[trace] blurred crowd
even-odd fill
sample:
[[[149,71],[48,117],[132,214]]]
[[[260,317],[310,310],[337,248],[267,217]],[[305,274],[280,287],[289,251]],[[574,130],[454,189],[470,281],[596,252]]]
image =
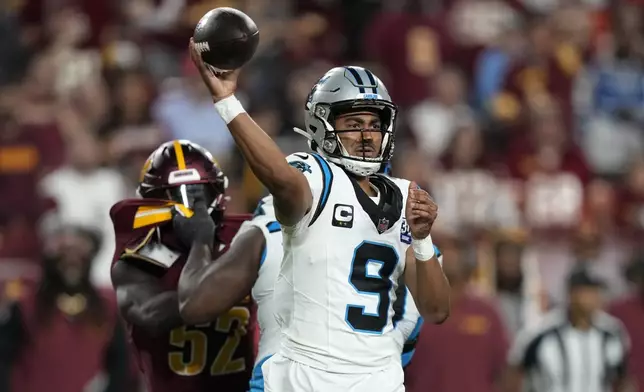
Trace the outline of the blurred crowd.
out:
[[[113,235],[108,210],[117,200],[133,196],[143,162],[156,146],[169,139],[189,139],[209,149],[223,167],[231,183],[229,211],[251,212],[265,190],[246,167],[187,54],[187,42],[198,19],[210,9],[224,5],[242,9],[254,19],[262,32],[259,50],[243,71],[237,96],[254,119],[288,153],[308,149],[303,139],[291,130],[302,125],[305,98],[318,78],[332,66],[347,64],[367,66],[384,81],[399,109],[393,174],[418,181],[437,201],[441,212],[432,234],[449,263],[453,258],[472,267],[463,291],[492,306],[483,314],[455,302],[452,320],[440,327],[449,339],[500,337],[492,353],[476,343],[465,347],[472,355],[502,361],[517,331],[535,324],[544,312],[567,301],[566,276],[574,269],[585,268],[604,279],[606,302],[633,307],[635,316],[622,317],[631,338],[633,371],[644,389],[644,318],[643,270],[644,196],[644,4],[637,0],[224,0],[7,0],[0,2],[0,240],[0,278],[5,300],[18,298],[43,276],[42,267],[60,247],[62,228],[73,228],[92,240],[91,283],[101,292],[110,288],[109,268],[113,250]],[[464,389],[445,385],[440,391],[488,391],[487,387]]]

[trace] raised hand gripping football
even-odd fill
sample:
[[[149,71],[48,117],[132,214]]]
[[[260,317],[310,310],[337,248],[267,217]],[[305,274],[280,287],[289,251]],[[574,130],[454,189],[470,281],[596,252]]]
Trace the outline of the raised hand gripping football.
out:
[[[418,240],[426,238],[430,233],[433,224],[438,215],[438,206],[427,192],[419,188],[415,182],[411,182],[409,187],[408,196],[406,204],[406,218],[413,238]]]
[[[197,68],[215,103],[216,102],[234,94],[236,90],[238,77],[240,70],[229,71],[215,74],[212,68],[208,67],[202,58],[198,50],[196,49],[194,39],[190,39],[189,49],[191,60]]]
[[[212,250],[214,243],[216,225],[208,211],[204,195],[200,195],[195,197],[193,212],[195,213],[189,218],[185,216],[176,208],[172,209],[173,217],[173,226],[175,234],[183,245],[189,250],[194,243],[207,244]]]

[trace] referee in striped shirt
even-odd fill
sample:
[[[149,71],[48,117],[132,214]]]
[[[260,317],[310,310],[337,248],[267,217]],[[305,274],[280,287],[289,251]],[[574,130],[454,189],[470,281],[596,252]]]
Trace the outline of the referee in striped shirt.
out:
[[[529,391],[538,392],[622,392],[631,391],[627,377],[626,360],[629,347],[629,340],[623,327],[619,321],[601,310],[603,282],[590,274],[587,270],[575,270],[568,278],[568,305],[553,311],[543,318],[539,326],[520,333],[509,355],[510,370],[507,375],[506,386],[508,392],[521,392],[525,381]]]

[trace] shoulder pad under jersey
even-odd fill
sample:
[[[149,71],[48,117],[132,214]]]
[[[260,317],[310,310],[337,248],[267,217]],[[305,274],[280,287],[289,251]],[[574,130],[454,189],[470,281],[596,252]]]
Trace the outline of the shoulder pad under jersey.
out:
[[[168,268],[180,257],[179,253],[156,241],[158,235],[155,235],[158,227],[172,219],[171,208],[173,203],[164,200],[144,199],[127,199],[116,204],[111,208],[110,213],[114,229],[116,241],[116,246],[113,263],[120,259],[130,259],[137,262],[143,261],[164,268]]]

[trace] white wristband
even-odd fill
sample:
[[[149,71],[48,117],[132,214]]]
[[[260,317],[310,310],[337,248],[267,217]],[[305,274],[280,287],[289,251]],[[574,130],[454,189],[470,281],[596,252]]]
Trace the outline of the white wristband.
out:
[[[429,260],[434,257],[435,253],[435,248],[430,235],[425,238],[420,240],[412,239],[412,244],[411,244],[415,257],[418,261],[425,262]]]
[[[240,114],[245,112],[244,108],[234,95],[232,95],[215,103],[214,106],[216,110],[222,118],[227,125],[236,117]]]

